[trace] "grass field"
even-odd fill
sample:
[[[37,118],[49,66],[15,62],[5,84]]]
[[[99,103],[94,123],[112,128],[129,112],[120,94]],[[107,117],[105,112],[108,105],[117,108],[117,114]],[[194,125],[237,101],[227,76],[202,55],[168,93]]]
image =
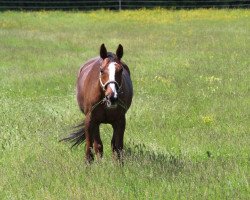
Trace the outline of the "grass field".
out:
[[[0,199],[153,199],[250,199],[250,108],[250,77],[250,10],[193,10],[187,11],[147,10],[114,12],[108,11],[77,12],[0,12]],[[104,124],[101,129],[104,146],[104,160],[87,167],[84,162],[84,146],[71,150],[68,143],[59,143],[58,140],[67,135],[73,126],[80,122],[83,118],[75,99],[75,87],[76,75],[80,65],[90,58],[98,55],[99,47],[104,42],[109,50],[115,51],[119,43],[123,44],[125,53],[123,59],[130,67],[134,88],[134,97],[132,106],[127,115],[127,126],[125,136],[126,155],[124,167],[119,166],[112,158],[110,144],[112,127]]]

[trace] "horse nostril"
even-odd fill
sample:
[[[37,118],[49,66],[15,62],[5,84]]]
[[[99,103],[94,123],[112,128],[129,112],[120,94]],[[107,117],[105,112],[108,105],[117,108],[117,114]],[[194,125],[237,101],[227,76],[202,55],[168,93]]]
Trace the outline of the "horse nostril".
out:
[[[112,101],[118,100],[116,99],[118,98],[117,95],[118,97],[117,93],[111,92],[109,92],[105,94],[106,98],[110,99]]]
[[[117,99],[118,98],[113,96],[113,94],[110,98],[111,103],[112,102],[115,102]]]
[[[115,96],[113,92],[112,94],[110,94],[106,95],[106,98],[112,103],[113,103],[118,99],[116,94]]]

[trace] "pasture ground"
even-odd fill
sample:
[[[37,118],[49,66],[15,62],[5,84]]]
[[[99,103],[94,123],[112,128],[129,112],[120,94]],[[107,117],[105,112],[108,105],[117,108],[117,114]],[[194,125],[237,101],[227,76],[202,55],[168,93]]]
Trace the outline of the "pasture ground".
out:
[[[77,12],[0,12],[0,199],[185,199],[250,199],[250,173],[249,97],[250,10],[205,10],[175,11],[159,10],[148,10],[113,12],[109,11]],[[127,115],[127,127],[125,135],[125,144],[126,150],[125,165],[122,167],[112,160],[110,145],[111,127],[107,125],[101,126],[105,154],[103,160],[88,167],[83,163],[84,145],[71,151],[67,143],[58,143],[58,140],[68,134],[71,127],[81,121],[83,117],[77,106],[75,98],[75,85],[76,75],[80,65],[90,58],[96,56],[102,43],[105,43],[108,49],[114,51],[120,42],[124,47],[124,61],[130,66],[134,87],[134,97],[132,106]]]

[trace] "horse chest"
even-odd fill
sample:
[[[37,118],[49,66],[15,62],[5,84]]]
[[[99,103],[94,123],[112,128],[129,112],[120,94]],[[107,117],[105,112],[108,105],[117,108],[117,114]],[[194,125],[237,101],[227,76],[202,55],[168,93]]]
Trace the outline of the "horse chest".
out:
[[[111,124],[117,121],[118,121],[123,118],[125,114],[123,110],[119,107],[115,108],[111,108],[97,109],[96,111],[92,113],[92,119],[100,123],[109,123]]]

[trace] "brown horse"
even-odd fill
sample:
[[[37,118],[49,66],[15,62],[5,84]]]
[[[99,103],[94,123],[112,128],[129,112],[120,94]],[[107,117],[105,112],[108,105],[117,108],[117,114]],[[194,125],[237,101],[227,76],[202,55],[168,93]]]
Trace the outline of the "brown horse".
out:
[[[86,161],[90,162],[94,160],[93,148],[98,158],[103,157],[103,146],[100,135],[99,127],[101,123],[107,123],[112,125],[113,129],[113,134],[111,144],[113,154],[116,154],[118,159],[122,158],[123,146],[123,141],[126,122],[125,115],[131,104],[133,95],[133,91],[132,82],[130,76],[130,71],[128,67],[121,59],[123,55],[123,49],[122,45],[119,45],[115,54],[108,51],[103,43],[100,48],[100,57],[93,58],[86,62],[79,70],[77,81],[77,101],[81,110],[85,115],[85,119],[79,130],[73,133],[68,137],[63,139],[63,140],[75,142],[72,147],[86,141]]]

